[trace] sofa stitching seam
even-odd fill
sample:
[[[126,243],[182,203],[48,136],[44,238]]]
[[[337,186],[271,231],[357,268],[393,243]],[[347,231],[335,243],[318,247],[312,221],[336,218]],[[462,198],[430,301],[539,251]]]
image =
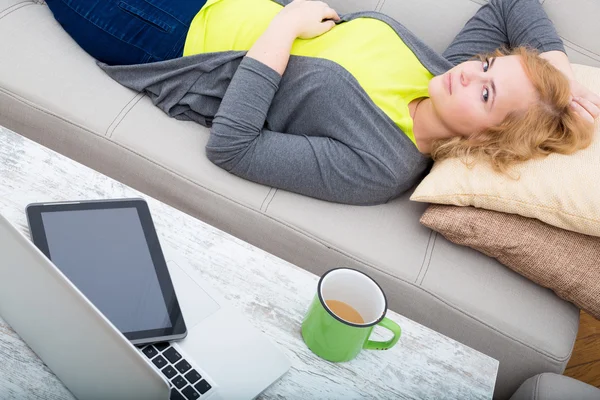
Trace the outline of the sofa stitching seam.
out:
[[[383,8],[383,4],[384,6],[386,0],[378,0],[378,2],[375,7],[374,10],[374,11],[379,12]]]
[[[423,284],[424,280],[428,273],[431,262],[432,257],[435,247],[437,239],[437,232],[431,231],[430,235],[430,239],[431,247],[428,242],[428,246],[426,256],[426,260],[424,260],[425,268],[419,282],[419,288]]]
[[[10,91],[4,88],[0,87],[0,91],[29,106],[34,109],[56,118],[74,126],[75,126],[92,134],[95,136],[105,138],[105,136],[98,133],[77,123],[66,118],[60,116],[50,111],[38,106],[33,103]]]
[[[485,1],[471,0],[468,0],[471,2],[480,6],[486,5],[489,2]]]
[[[271,194],[274,189],[272,186],[269,190],[269,191],[263,200],[264,201],[261,204],[260,209],[262,212],[265,206],[265,203],[269,198]]]
[[[30,5],[34,5],[37,4],[30,1],[24,1],[19,3],[18,3],[11,6],[4,10],[0,11],[0,20],[20,9],[26,7]]]
[[[108,138],[112,138],[112,136],[116,130],[120,125],[129,113],[130,111],[134,109],[141,99],[145,97],[145,93],[139,92],[123,107],[109,126],[106,131],[106,135]]]
[[[591,56],[600,57],[600,54],[599,54],[594,51],[579,45],[562,36],[560,37],[562,40],[564,45],[572,50],[584,55],[585,55],[593,59],[595,58]],[[592,55],[590,55],[586,54],[586,52],[590,54]]]
[[[416,278],[415,284],[421,285],[422,281],[421,277],[422,277],[423,270],[427,262],[429,252],[432,241],[432,236],[435,232],[432,230],[430,230],[428,238],[427,246],[424,253],[422,263]]]
[[[262,210],[265,202],[268,197],[270,193],[273,188],[271,187],[269,190],[269,191],[263,200],[260,206],[260,210]]]
[[[268,203],[267,204],[265,209],[264,212],[266,214],[269,208],[277,193],[279,189],[277,188],[273,188],[274,190],[272,195]]]
[[[388,272],[381,269],[368,262],[359,259],[330,245],[327,241],[316,237],[296,227],[292,226],[288,223],[272,216],[261,212],[262,215],[290,229],[311,239],[333,251],[380,272],[388,276],[393,280],[402,281],[419,289],[463,315],[498,333],[500,335],[508,339],[551,359],[560,362],[564,362],[567,358],[563,359],[545,352],[497,330],[497,329],[469,314],[433,293],[402,278],[392,275]],[[171,173],[195,186],[200,187],[217,196],[223,198],[248,210],[255,213],[259,211],[244,204],[225,195],[208,188],[173,170],[119,143],[78,124],[35,105],[11,92],[1,87],[0,91],[9,95],[27,105],[39,111],[68,123],[92,134],[98,138],[105,140],[131,153],[136,155],[154,165]]]
[[[538,375],[535,379],[535,384],[533,390],[533,400],[538,400],[539,396],[539,387],[541,379],[541,375]]]

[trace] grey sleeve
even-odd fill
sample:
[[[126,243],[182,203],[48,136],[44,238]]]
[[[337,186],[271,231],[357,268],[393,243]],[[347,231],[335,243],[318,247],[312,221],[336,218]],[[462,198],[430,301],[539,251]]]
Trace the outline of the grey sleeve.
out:
[[[522,46],[532,47],[542,52],[557,50],[565,52],[563,43],[558,35],[552,22],[548,17],[538,0],[490,0],[488,4],[481,7],[475,15],[469,20],[444,53],[443,56],[455,65],[468,60],[478,54],[489,53],[503,46],[511,48]]]
[[[264,129],[266,117],[281,78],[278,73],[257,60],[245,57],[235,74],[225,94],[218,112],[214,119],[205,153],[212,162],[230,172],[248,180],[329,201],[350,204],[364,205],[382,203],[398,194],[397,179],[390,169],[372,155],[329,137],[285,133]]]

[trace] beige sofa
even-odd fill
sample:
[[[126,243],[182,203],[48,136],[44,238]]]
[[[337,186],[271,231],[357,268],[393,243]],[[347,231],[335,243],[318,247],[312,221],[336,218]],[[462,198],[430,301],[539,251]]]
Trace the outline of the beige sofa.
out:
[[[0,0],[0,124],[178,208],[213,225],[317,274],[335,266],[345,265],[363,270],[375,278],[385,289],[392,309],[499,360],[500,365],[495,398],[508,398],[527,378],[542,372],[562,373],[570,357],[578,327],[579,314],[576,308],[482,254],[454,245],[420,225],[418,220],[426,205],[409,202],[408,195],[381,206],[359,207],[331,204],[242,180],[212,165],[203,154],[209,131],[199,125],[170,119],[143,95],[122,87],[107,77],[83,51],[64,33],[42,1],[20,0]],[[331,4],[341,13],[359,10],[376,10],[387,14],[403,23],[440,52],[483,2],[466,0],[331,0]],[[546,0],[544,5],[564,39],[574,62],[600,66],[600,34],[596,19],[600,14],[600,2],[593,0]]]

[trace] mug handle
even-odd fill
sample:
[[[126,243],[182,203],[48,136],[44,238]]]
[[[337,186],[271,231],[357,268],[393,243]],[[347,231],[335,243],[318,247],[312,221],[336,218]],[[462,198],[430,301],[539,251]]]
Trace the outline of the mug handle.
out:
[[[385,342],[368,340],[363,347],[364,349],[371,350],[387,350],[393,347],[398,341],[401,335],[401,329],[399,325],[390,319],[385,316],[382,321],[376,324],[390,330],[394,334],[393,338]]]

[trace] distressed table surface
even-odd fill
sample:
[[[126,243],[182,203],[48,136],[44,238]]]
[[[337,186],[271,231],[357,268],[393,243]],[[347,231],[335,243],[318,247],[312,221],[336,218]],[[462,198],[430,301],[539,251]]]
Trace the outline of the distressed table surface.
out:
[[[24,210],[27,204],[36,202],[133,197],[143,197],[148,201],[167,260],[172,260],[216,289],[246,315],[249,320],[279,345],[292,362],[291,370],[259,397],[265,399],[348,399],[381,398],[404,399],[491,399],[499,363],[491,358],[391,311],[386,315],[402,327],[403,333],[397,346],[387,351],[364,351],[352,362],[336,364],[319,359],[304,344],[299,329],[303,317],[316,290],[318,277],[196,219],[18,135],[0,126],[0,212],[24,233],[28,232]],[[0,318],[0,399],[73,399],[72,395],[8,325]],[[375,335],[381,338],[382,333],[377,329]]]

